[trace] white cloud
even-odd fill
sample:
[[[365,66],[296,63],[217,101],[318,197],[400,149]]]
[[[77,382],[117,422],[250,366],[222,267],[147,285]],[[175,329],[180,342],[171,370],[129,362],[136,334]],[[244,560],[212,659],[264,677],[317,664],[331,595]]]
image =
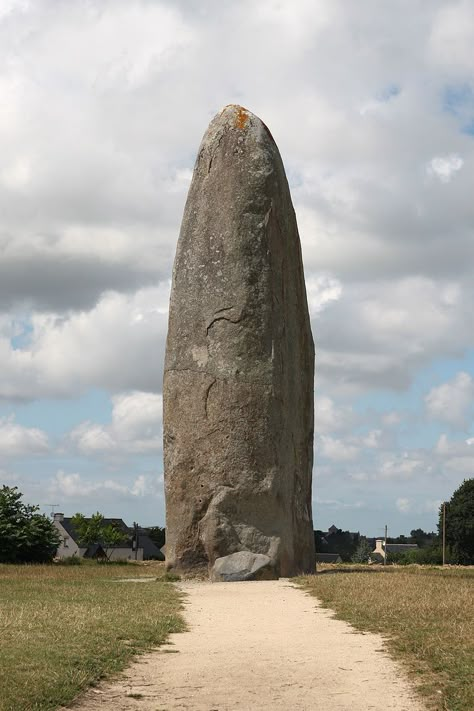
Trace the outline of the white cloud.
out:
[[[71,440],[81,453],[87,455],[99,452],[116,452],[116,442],[104,426],[88,422],[84,422],[73,430],[70,435]]]
[[[29,428],[16,424],[13,417],[0,418],[0,456],[6,457],[43,455],[49,452],[49,445],[47,433],[37,428]]]
[[[397,498],[396,502],[396,506],[398,510],[402,513],[409,513],[412,507],[412,502],[407,498]]]
[[[470,438],[458,440],[449,440],[448,436],[444,433],[440,435],[435,447],[435,452],[442,456],[465,456],[469,457],[474,456],[474,438]]]
[[[330,303],[339,299],[342,293],[342,286],[340,282],[328,275],[322,275],[318,276],[310,276],[306,281],[306,285],[307,295],[310,312],[313,316],[317,314]]]
[[[388,454],[383,457],[379,464],[378,471],[375,475],[375,478],[383,480],[407,480],[426,475],[430,471],[430,467],[426,463],[425,458],[415,451],[405,451],[400,454],[396,453]]]
[[[461,372],[456,375],[454,379],[439,386],[432,388],[425,398],[426,409],[429,416],[434,419],[445,422],[462,429],[466,427],[471,416],[474,403],[474,383],[471,376],[465,372]]]
[[[442,3],[440,9],[436,12],[432,26],[429,47],[430,54],[434,61],[443,68],[452,71],[471,73],[474,69],[474,60],[472,50],[474,42],[474,10],[470,0],[462,0],[457,2]]]
[[[442,183],[449,183],[456,172],[457,172],[462,168],[464,161],[458,154],[451,154],[446,156],[438,156],[431,159],[427,166],[427,171],[428,175],[436,176]]]
[[[161,390],[163,356],[167,321],[169,282],[154,288],[143,289],[131,295],[110,292],[104,295],[91,311],[70,312],[66,315],[38,313],[31,315],[31,332],[26,346],[22,349],[15,349],[10,342],[11,332],[2,336],[0,328],[0,398],[13,399],[30,399],[38,397],[65,397],[77,394],[91,387],[107,388],[113,392],[130,389]]]
[[[417,276],[397,280],[359,283],[345,288],[343,296],[313,322],[317,347],[316,365],[318,377],[329,383],[332,391],[361,387],[365,390],[381,387],[406,388],[417,370],[432,359],[437,352],[456,357],[469,343],[469,335],[473,318],[470,310],[464,308],[472,287],[460,290],[450,281],[442,282]]]
[[[376,449],[380,447],[383,434],[382,430],[376,429],[377,430],[372,430],[367,433],[362,439],[362,443],[366,448]]]
[[[438,514],[440,507],[442,503],[441,499],[437,499],[435,500],[431,499],[427,499],[423,504],[422,506],[422,510],[427,512],[432,513]]]
[[[89,422],[82,423],[70,433],[69,440],[80,453],[88,456],[102,454],[115,457],[125,454],[138,454],[155,453],[161,451],[162,445],[162,396],[158,394],[134,391],[117,395],[112,398],[112,423],[108,425],[102,425]]]
[[[0,22],[10,14],[14,12],[18,12],[20,13],[24,12],[29,8],[30,4],[30,0],[1,0],[0,5]]]
[[[364,508],[364,501],[346,502],[335,499],[323,499],[316,497],[315,501],[317,505],[327,507],[338,510],[349,509],[357,509]]]
[[[470,278],[461,276],[473,262],[471,185],[474,165],[472,140],[453,129],[452,117],[442,115],[439,104],[446,77],[439,71],[439,53],[432,50],[452,35],[445,28],[458,27],[469,37],[468,6],[461,3],[449,12],[438,3],[410,13],[409,28],[390,6],[375,18],[336,2],[300,2],[292,7],[268,0],[255,11],[248,1],[235,6],[211,2],[212,12],[180,1],[171,7],[139,0],[132,5],[121,0],[109,6],[64,4],[60,9],[44,0],[26,5],[11,2],[0,33],[4,71],[0,79],[6,100],[0,118],[5,123],[0,146],[7,181],[0,190],[3,232],[0,236],[0,305],[27,303],[36,311],[49,310],[72,324],[71,309],[92,315],[108,300],[107,291],[132,292],[169,276],[186,191],[199,141],[209,119],[222,105],[236,99],[262,115],[278,141],[289,174],[302,237],[310,305],[314,315],[320,374],[335,387],[406,387],[415,368],[450,349],[461,349],[468,339]],[[61,393],[97,385],[101,378],[113,389],[150,388],[150,370],[141,366],[114,385],[100,367],[78,374],[77,358],[73,354]],[[33,353],[24,391],[54,395],[54,382]],[[441,190],[438,179],[427,182],[419,169],[429,157],[443,180],[464,160],[454,191]],[[438,318],[446,283],[465,298],[458,299],[454,321]],[[367,97],[384,110],[358,114]],[[330,67],[315,79],[310,66]],[[344,56],[350,57],[352,72],[343,72]],[[162,352],[165,329],[156,334]],[[132,359],[125,359],[123,371],[133,369]],[[412,66],[420,66],[420,80],[413,76]],[[289,100],[280,102],[282,82]]]
[[[439,438],[434,449],[434,455],[440,458],[444,472],[460,474],[464,477],[469,475],[474,469],[474,438],[450,440],[446,434],[442,434]]]
[[[107,492],[127,498],[133,497],[157,496],[161,494],[158,490],[158,484],[162,482],[160,477],[147,477],[144,475],[139,475],[131,485],[129,486],[120,481],[109,478],[99,482],[87,480],[78,473],[67,473],[60,469],[51,481],[49,489],[51,494],[68,499],[82,499],[87,498],[93,495],[102,495]]]
[[[329,436],[327,435],[322,435],[317,446],[319,454],[327,459],[338,462],[352,461],[357,457],[359,450],[357,446]]]
[[[395,426],[401,423],[401,415],[397,412],[393,411],[388,413],[387,413],[382,416],[382,421],[384,425],[389,426]]]
[[[348,428],[353,421],[354,417],[352,410],[346,405],[337,404],[330,398],[324,395],[320,395],[316,386],[315,401],[315,410],[314,414],[315,420],[315,429],[318,434],[328,434],[343,429]]]
[[[142,497],[146,495],[148,491],[148,483],[145,475],[139,475],[130,490],[132,495],[135,496]]]

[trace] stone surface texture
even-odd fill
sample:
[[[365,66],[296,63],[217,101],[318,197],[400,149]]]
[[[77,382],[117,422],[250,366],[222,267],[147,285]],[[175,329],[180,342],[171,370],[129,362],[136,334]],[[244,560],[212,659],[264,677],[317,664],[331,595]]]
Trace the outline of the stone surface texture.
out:
[[[202,566],[212,567],[216,559],[240,551],[264,554],[271,559],[276,575],[288,576],[315,568],[311,497],[313,449],[313,395],[314,355],[297,224],[281,157],[271,134],[259,118],[239,106],[230,105],[213,119],[200,146],[183,218],[173,272],[164,381],[164,452],[168,567],[184,570]]]
[[[240,551],[218,559],[216,560],[212,569],[210,577],[213,582],[230,582],[254,580],[270,580],[275,579],[275,569],[274,562],[266,555],[244,551]]]

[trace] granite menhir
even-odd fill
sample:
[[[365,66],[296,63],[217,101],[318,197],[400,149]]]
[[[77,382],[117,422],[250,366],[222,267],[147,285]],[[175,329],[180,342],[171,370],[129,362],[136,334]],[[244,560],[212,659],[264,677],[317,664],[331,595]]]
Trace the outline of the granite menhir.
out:
[[[164,376],[164,451],[166,510],[166,554],[168,567],[182,571],[207,566],[211,572],[216,559],[243,551],[267,556],[275,578],[314,570],[314,546],[311,499],[313,436],[314,348],[310,324],[298,230],[282,159],[270,132],[260,119],[240,106],[228,105],[212,121],[201,143],[185,208],[174,264]]]

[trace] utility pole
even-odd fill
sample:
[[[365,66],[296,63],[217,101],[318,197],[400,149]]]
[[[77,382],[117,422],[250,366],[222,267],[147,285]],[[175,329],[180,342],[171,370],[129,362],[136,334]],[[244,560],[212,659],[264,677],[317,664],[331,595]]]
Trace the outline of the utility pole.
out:
[[[446,558],[445,551],[446,553],[446,502],[443,502],[443,510],[442,533],[442,565],[445,566]]]
[[[385,526],[384,543],[384,552],[385,550],[383,565],[386,566],[387,552],[387,532],[388,528],[386,524]]]
[[[133,543],[135,551],[135,559],[137,562],[138,558],[139,538],[139,527],[138,523],[134,522],[133,527],[134,525],[134,536]]]

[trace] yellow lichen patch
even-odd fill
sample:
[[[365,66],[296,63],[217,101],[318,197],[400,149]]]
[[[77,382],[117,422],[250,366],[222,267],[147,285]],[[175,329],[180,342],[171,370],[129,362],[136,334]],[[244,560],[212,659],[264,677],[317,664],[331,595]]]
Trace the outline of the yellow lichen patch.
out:
[[[243,108],[239,106],[237,109],[236,118],[236,127],[242,130],[245,128],[249,120],[249,115],[247,111]]]

